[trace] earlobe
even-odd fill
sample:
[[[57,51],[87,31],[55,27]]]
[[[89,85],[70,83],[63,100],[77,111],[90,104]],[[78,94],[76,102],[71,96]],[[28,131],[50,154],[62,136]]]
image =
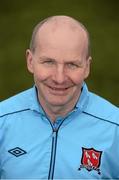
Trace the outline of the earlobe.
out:
[[[33,57],[32,53],[28,48],[26,51],[26,56],[27,64],[27,68],[30,73],[33,73]]]

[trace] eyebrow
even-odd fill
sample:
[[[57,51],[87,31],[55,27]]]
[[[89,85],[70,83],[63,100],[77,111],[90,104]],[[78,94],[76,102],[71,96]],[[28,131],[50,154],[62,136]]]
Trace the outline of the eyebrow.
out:
[[[41,57],[38,58],[42,61],[47,60],[49,60],[57,62],[57,60],[56,59],[45,56],[43,56]],[[80,65],[82,62],[81,60],[78,59],[74,60],[69,60],[63,63],[67,63],[65,64],[70,63],[75,63]]]
[[[54,59],[49,57],[43,56],[38,58],[42,61],[43,60],[50,60],[57,61]]]

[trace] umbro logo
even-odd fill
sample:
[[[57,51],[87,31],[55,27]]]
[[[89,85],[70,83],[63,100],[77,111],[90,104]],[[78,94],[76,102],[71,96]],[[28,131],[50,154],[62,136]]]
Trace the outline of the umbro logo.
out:
[[[17,157],[18,157],[27,153],[26,151],[18,147],[15,147],[15,148],[8,150],[8,152]]]

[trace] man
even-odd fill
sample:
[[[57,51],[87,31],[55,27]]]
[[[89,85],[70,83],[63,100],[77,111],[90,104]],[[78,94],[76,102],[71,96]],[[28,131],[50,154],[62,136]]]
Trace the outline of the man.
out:
[[[30,45],[30,49],[26,50],[27,66],[29,71],[33,74],[35,85],[34,87],[4,101],[0,105],[0,175],[1,179],[15,179],[19,178],[36,179],[81,179],[89,178],[93,179],[114,178],[119,178],[119,165],[118,161],[119,157],[119,145],[118,141],[119,135],[119,109],[102,98],[88,91],[87,87],[84,81],[89,76],[91,59],[89,48],[89,36],[85,27],[79,22],[71,17],[63,16],[54,16],[46,19],[38,24],[34,29]]]

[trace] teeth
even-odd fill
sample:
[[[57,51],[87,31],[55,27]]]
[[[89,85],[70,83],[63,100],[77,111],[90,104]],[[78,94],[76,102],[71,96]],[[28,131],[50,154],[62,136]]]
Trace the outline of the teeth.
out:
[[[62,90],[66,90],[68,88],[56,88],[50,87],[54,90],[60,90],[58,91]]]

